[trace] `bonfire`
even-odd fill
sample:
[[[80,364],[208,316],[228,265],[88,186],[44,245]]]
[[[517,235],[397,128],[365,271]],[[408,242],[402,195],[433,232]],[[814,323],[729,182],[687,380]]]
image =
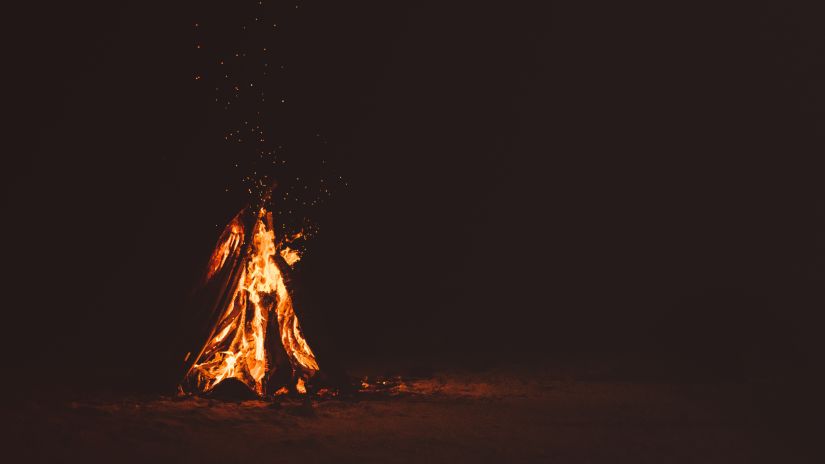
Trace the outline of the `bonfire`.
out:
[[[178,391],[184,394],[210,394],[219,384],[234,378],[262,398],[290,392],[306,394],[308,382],[319,372],[318,362],[302,331],[288,286],[288,272],[302,256],[292,244],[302,237],[302,233],[278,236],[275,231],[272,212],[265,207],[248,206],[240,211],[226,226],[213,251],[199,288],[197,302],[209,314],[208,335],[199,350],[186,353],[185,372]]]

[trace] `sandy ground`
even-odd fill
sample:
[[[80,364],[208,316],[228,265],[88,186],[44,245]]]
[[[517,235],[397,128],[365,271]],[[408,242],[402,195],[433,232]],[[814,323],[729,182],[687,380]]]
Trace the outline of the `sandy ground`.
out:
[[[255,401],[231,402],[198,398],[150,397],[121,397],[66,401],[28,400],[15,406],[8,417],[16,459],[7,462],[94,462],[315,463],[338,462],[379,463],[412,462],[443,463],[468,462],[512,463],[529,462],[588,463],[594,462],[677,463],[817,462],[802,444],[804,434],[757,404],[763,399],[759,388],[740,384],[670,384],[566,379],[546,373],[489,372],[437,374],[428,379],[406,380],[389,393],[357,396],[351,399],[314,399],[284,398],[277,402]]]

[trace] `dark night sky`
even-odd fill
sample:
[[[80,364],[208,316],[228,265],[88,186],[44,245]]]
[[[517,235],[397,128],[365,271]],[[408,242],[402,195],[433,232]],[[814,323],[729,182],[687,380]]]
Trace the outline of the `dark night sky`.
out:
[[[299,4],[271,2],[280,27],[270,52],[288,71],[261,84],[289,103],[265,106],[268,138],[285,147],[282,156],[288,163],[270,174],[280,179],[342,177],[346,182],[324,206],[303,211],[320,227],[300,268],[297,285],[306,331],[343,364],[379,358],[508,360],[518,357],[552,358],[560,353],[628,353],[723,364],[724,370],[778,356],[802,367],[819,351],[825,251],[822,62],[823,39],[815,11],[753,4],[746,8],[603,5],[546,2],[544,7],[446,2],[336,2],[302,0]],[[103,2],[43,2],[12,7],[3,39],[5,104],[3,190],[4,294],[7,331],[23,362],[39,358],[67,368],[81,352],[86,359],[80,373],[119,371],[125,378],[159,365],[173,372],[186,326],[180,311],[221,226],[245,201],[235,159],[247,167],[251,161],[223,139],[233,116],[221,111],[205,83],[192,78],[205,67],[192,25],[208,25],[204,43],[231,44],[235,36],[227,32],[247,11],[233,3]]]

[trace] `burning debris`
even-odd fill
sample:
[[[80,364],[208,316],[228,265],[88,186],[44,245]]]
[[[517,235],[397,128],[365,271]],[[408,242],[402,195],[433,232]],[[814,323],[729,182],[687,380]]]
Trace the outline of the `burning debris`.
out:
[[[211,298],[211,325],[206,340],[194,356],[187,354],[185,372],[179,391],[190,394],[208,394],[223,381],[233,379],[242,383],[260,397],[293,391],[303,394],[307,392],[307,383],[319,370],[318,362],[302,332],[288,287],[285,272],[300,259],[300,253],[288,245],[302,237],[300,233],[285,237],[276,237],[272,213],[264,207],[257,208],[247,207],[235,216],[226,227],[217,244],[208,265],[200,291],[207,298]]]

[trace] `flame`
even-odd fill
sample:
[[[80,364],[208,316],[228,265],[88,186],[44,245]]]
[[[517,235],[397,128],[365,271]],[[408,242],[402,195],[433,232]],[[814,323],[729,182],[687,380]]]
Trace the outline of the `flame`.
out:
[[[300,259],[298,252],[287,247],[275,239],[271,214],[262,208],[253,227],[250,247],[237,285],[233,292],[232,297],[200,355],[186,376],[194,378],[195,386],[202,392],[208,392],[223,380],[230,378],[238,379],[261,396],[265,394],[265,377],[271,366],[267,354],[267,327],[271,318],[276,316],[281,342],[292,366],[293,378],[299,369],[307,378],[319,370],[315,357],[302,333],[284,277],[275,260],[276,255],[280,255],[288,265],[292,265]],[[229,256],[238,253],[244,241],[244,228],[237,217],[227,227],[210,261],[207,273],[207,280],[221,271]],[[295,389],[305,394],[304,378],[300,377]]]
[[[244,229],[237,216],[227,227],[222,236],[219,245],[215,250],[210,260],[206,276],[206,280],[211,279],[225,264],[229,256],[236,252],[243,242]]]
[[[300,253],[296,250],[292,249],[288,247],[284,247],[280,252],[280,255],[289,266],[292,266],[301,259]]]

